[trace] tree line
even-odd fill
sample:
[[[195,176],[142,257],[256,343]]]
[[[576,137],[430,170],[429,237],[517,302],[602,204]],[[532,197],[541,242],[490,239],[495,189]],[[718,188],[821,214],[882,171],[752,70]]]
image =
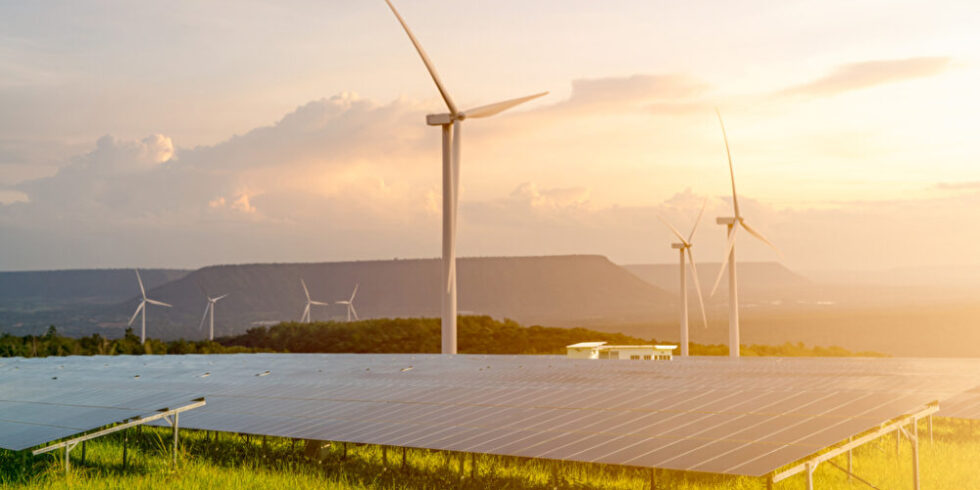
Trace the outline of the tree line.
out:
[[[15,336],[8,333],[0,335],[0,357],[37,357],[79,355],[212,354],[262,352],[305,353],[438,353],[440,349],[440,320],[435,318],[385,318],[351,322],[283,323],[270,327],[254,327],[239,335],[219,338],[214,341],[163,340],[149,339],[143,345],[131,329],[126,329],[122,338],[110,339],[96,333],[85,337],[75,338],[60,335],[52,325],[44,335]],[[467,354],[563,354],[567,345],[584,341],[603,341],[613,344],[641,344],[670,343],[587,329],[533,326],[526,327],[510,320],[499,321],[487,316],[461,316],[458,322],[458,351]],[[786,343],[778,346],[758,345],[742,346],[742,356],[810,356],[833,357],[858,356],[883,356],[874,352],[853,352],[840,347],[808,347],[801,343]],[[691,355],[728,355],[728,346],[719,344],[691,344]]]

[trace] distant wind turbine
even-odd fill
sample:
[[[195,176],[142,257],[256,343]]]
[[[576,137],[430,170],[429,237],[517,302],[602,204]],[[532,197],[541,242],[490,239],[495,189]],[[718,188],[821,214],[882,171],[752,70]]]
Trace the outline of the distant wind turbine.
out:
[[[214,340],[214,312],[215,304],[220,300],[226,298],[230,294],[226,294],[213,298],[206,295],[208,301],[198,329],[203,327],[205,320],[210,317],[209,324],[209,340]]]
[[[335,302],[340,305],[346,305],[347,309],[347,321],[350,322],[352,315],[355,320],[359,320],[356,310],[354,307],[353,302],[360,284],[356,284],[351,296],[348,300]]]
[[[146,336],[146,303],[167,307],[172,307],[172,305],[148,298],[138,270],[135,270],[138,281],[141,294],[141,300],[139,305],[127,325],[131,326],[138,315],[142,313],[141,322],[141,344],[145,344]]]
[[[403,28],[420,56],[448,109],[448,113],[427,115],[426,119],[428,126],[441,126],[442,132],[443,201],[442,250],[443,269],[442,312],[441,353],[454,355],[457,351],[456,323],[457,319],[456,244],[456,218],[458,206],[461,139],[461,123],[464,119],[489,117],[546,94],[545,92],[495,103],[460,112],[442,83],[431,61],[416,38],[390,0],[385,1]]]
[[[712,297],[717,289],[724,274],[726,264],[728,265],[729,279],[729,343],[730,357],[740,357],[740,345],[739,316],[736,271],[735,248],[736,234],[739,227],[744,228],[746,232],[763,242],[781,255],[780,251],[766,238],[746,223],[740,212],[736,191],[732,157],[721,113],[716,108],[716,113],[720,124],[725,144],[731,178],[734,213],[734,217],[720,217],[715,220],[717,224],[726,225],[728,238],[725,256],[721,265],[718,275],[711,292]]]
[[[673,226],[667,220],[660,216],[661,221],[663,221],[680,241],[679,243],[672,243],[671,247],[679,250],[680,266],[680,293],[681,297],[680,316],[680,333],[681,355],[685,357],[689,355],[688,302],[686,280],[687,271],[685,265],[685,258],[689,259],[689,265],[699,302],[703,325],[707,329],[707,322],[704,303],[695,262],[691,249],[693,245],[692,240],[695,232],[701,220],[707,201],[705,200],[690,232],[686,238]]]
[[[328,306],[329,303],[317,301],[312,300],[310,296],[309,292],[304,280],[301,277],[301,282],[306,298],[306,305],[302,316],[300,320],[301,323],[311,323],[311,307],[315,305],[318,306]]]

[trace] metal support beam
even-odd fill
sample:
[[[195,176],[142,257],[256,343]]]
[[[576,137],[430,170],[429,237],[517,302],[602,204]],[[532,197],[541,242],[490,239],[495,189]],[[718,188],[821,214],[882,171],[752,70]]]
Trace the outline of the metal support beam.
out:
[[[904,430],[904,426],[910,422],[914,422],[935,413],[939,410],[939,402],[932,402],[918,412],[898,418],[890,422],[881,424],[879,428],[835,448],[811,457],[800,463],[786,470],[772,475],[772,481],[776,483],[804,471],[808,471],[808,485],[812,484],[812,472],[820,463],[824,462],[892,432],[898,432]]]
[[[918,434],[918,420],[913,418],[912,425],[912,435],[911,440],[912,444],[913,474],[913,486],[914,490],[920,490],[919,471],[919,459],[918,451],[919,447]]]
[[[204,406],[207,402],[202,398],[190,404],[174,409],[165,408],[158,411],[159,413],[145,417],[139,417],[123,422],[111,427],[87,434],[79,436],[31,451],[35,455],[44,454],[58,449],[65,448],[66,472],[68,469],[69,453],[77,444],[109,434],[124,431],[134,426],[138,427],[150,422],[162,419],[170,421],[169,417],[173,415],[175,453],[173,458],[176,458],[177,430],[177,416],[181,412]],[[123,461],[123,468],[126,468],[128,439],[127,432],[124,432]]]

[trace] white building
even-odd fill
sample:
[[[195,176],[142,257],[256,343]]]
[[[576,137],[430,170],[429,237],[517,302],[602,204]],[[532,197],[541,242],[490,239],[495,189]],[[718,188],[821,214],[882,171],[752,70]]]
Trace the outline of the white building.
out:
[[[567,346],[567,357],[579,359],[607,359],[630,360],[671,360],[673,351],[678,347],[674,345],[606,345],[606,342],[583,342]]]

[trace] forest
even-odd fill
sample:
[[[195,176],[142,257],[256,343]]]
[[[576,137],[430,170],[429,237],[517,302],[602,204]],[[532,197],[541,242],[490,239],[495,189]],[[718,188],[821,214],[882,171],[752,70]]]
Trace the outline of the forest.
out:
[[[132,329],[126,329],[123,337],[111,339],[98,334],[77,338],[60,335],[56,327],[52,325],[44,335],[15,336],[10,334],[0,334],[0,357],[36,357],[85,355],[211,354],[265,352],[302,353],[438,353],[440,346],[440,320],[433,318],[396,318],[392,319],[373,319],[351,322],[284,323],[270,327],[254,327],[242,335],[219,338],[214,341],[165,340],[149,339],[142,345]],[[510,320],[499,321],[487,316],[460,316],[458,324],[458,346],[461,354],[563,354],[567,345],[584,341],[605,341],[612,344],[672,343],[663,339],[643,339],[615,333],[606,333],[580,328],[524,326]],[[742,345],[742,356],[810,356],[833,357],[849,356],[878,357],[883,355],[875,352],[854,352],[838,347],[807,346],[801,343],[787,343],[780,345]],[[691,344],[691,355],[728,355],[728,346],[716,344]]]

